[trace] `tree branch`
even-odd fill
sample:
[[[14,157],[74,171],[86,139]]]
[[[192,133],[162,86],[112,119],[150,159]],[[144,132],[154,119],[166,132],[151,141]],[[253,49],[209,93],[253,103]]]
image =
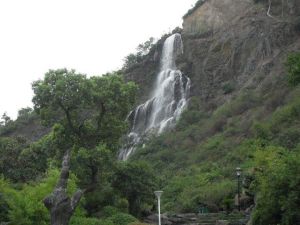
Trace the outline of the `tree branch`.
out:
[[[97,122],[97,133],[99,132],[101,125],[101,123],[106,112],[106,110],[105,106],[103,102],[100,103],[101,108]]]
[[[67,184],[69,176],[70,164],[70,150],[67,150],[63,158],[62,165],[62,167],[60,177],[55,188],[56,189],[65,189],[67,188]]]
[[[66,108],[64,106],[61,102],[58,102],[58,104],[62,109],[66,115],[66,119],[67,117],[68,124],[72,131],[75,132],[80,138],[80,132],[75,128],[71,119],[71,116],[69,110]]]
[[[71,199],[71,204],[70,202],[71,206],[71,210],[74,211],[76,208],[82,197],[85,192],[86,191],[79,190],[75,193],[74,194]]]

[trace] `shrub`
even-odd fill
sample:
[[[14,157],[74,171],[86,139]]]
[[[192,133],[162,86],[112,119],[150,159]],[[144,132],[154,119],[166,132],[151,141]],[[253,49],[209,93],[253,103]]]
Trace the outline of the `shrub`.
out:
[[[72,217],[70,223],[70,225],[115,225],[112,221],[108,220],[103,220],[95,218],[78,217]]]
[[[110,217],[118,213],[118,209],[112,206],[107,206],[103,208],[102,211],[102,215],[107,218],[108,217]]]
[[[95,218],[78,217],[72,217],[70,223],[70,225],[115,225],[112,221],[108,220],[102,220]]]
[[[37,184],[33,185],[24,185],[21,190],[16,190],[7,186],[3,186],[4,182],[0,180],[0,193],[3,189],[4,198],[9,206],[9,210],[8,215],[9,219],[12,224],[23,225],[46,225],[50,223],[49,213],[42,201],[47,194],[51,193],[51,192],[56,184],[59,174],[59,170],[51,170],[46,178],[41,182]],[[75,185],[76,178],[72,174],[68,184],[68,193],[76,191],[76,183]],[[83,215],[83,209],[78,206],[75,215]]]
[[[234,91],[235,88],[233,83],[229,82],[225,83],[222,87],[222,89],[224,94],[228,94]]]
[[[292,86],[297,86],[300,82],[300,53],[293,53],[289,55],[286,62],[286,66],[288,71],[288,83]]]
[[[299,224],[300,218],[300,200],[299,202],[300,191],[299,187],[300,183],[300,160],[299,162],[300,153],[299,149],[295,152],[291,153],[282,148],[269,146],[260,150],[256,153],[256,167],[260,169],[256,173],[256,185],[255,185],[257,194],[256,201],[257,202],[255,210],[253,214],[253,225],[264,225],[266,224],[273,225],[281,224],[282,225]]]
[[[128,214],[122,213],[120,213],[116,214],[108,219],[112,221],[114,225],[128,225],[129,223],[136,222],[137,220],[136,218]]]

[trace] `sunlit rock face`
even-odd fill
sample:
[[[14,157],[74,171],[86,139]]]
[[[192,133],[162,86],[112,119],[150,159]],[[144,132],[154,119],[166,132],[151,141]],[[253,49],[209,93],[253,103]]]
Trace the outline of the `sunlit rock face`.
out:
[[[130,133],[127,136],[127,140],[119,154],[120,159],[125,160],[132,154],[138,144],[142,141],[142,137],[151,134],[155,135],[174,127],[182,112],[186,108],[190,87],[190,79],[182,74],[176,67],[175,61],[177,56],[183,53],[183,46],[180,34],[174,34],[165,40],[160,61],[160,71],[157,76],[156,82],[150,98],[144,103],[138,106],[129,114],[128,119],[131,125]]]
[[[214,30],[226,25],[230,24],[232,20],[236,19],[241,13],[245,13],[253,4],[253,0],[206,0],[201,6],[196,9],[192,13],[187,16],[185,16],[183,24],[184,32],[191,33],[199,33],[206,32],[210,30]]]
[[[203,4],[193,10],[192,13],[188,13],[184,18],[183,25],[183,32],[186,33],[201,34],[210,31],[215,31],[220,28],[229,27],[231,26],[242,18],[249,16],[249,12],[261,8],[261,10],[265,12],[266,15],[269,10],[269,18],[274,18],[277,20],[286,19],[291,16],[300,15],[300,0],[274,0],[270,1],[266,0],[202,0]]]

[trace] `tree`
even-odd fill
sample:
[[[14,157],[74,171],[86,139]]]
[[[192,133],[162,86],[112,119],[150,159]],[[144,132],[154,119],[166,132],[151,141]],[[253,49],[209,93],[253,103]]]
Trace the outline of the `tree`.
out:
[[[23,149],[28,146],[27,145],[26,140],[22,138],[18,137],[14,138],[4,137],[0,137],[0,174],[2,174],[5,178],[15,182],[25,181],[24,172],[25,166],[19,158]]]
[[[142,61],[144,56],[148,54],[153,46],[154,46],[154,41],[156,40],[152,37],[150,37],[147,41],[143,43],[138,45],[136,49],[137,52],[134,54],[135,53],[131,53],[124,58],[124,63],[123,68],[126,69],[127,69],[138,63]]]
[[[5,113],[4,112],[1,118],[4,124],[5,125],[6,125],[10,122],[12,121],[9,116]]]
[[[112,74],[100,77],[92,77],[88,79],[86,76],[75,72],[74,70],[61,69],[59,70],[51,70],[45,74],[44,80],[40,80],[33,83],[34,96],[33,100],[35,111],[40,115],[43,122],[47,124],[56,124],[53,128],[53,137],[58,154],[63,157],[61,173],[55,188],[51,194],[44,199],[44,203],[50,212],[52,225],[64,225],[68,223],[83,194],[92,190],[98,182],[99,171],[101,167],[99,158],[108,150],[115,154],[118,148],[118,141],[122,133],[126,130],[127,126],[125,119],[135,99],[136,86],[132,83],[125,83],[119,74]],[[75,156],[79,154],[82,158],[82,153],[86,154],[87,162],[83,165],[89,172],[88,179],[84,179],[81,183],[82,188],[70,197],[66,194],[67,183],[69,176],[71,156],[73,152]]]
[[[143,208],[143,206],[148,204],[152,206],[154,197],[154,193],[156,186],[156,179],[153,171],[151,167],[147,163],[143,162],[121,162],[117,168],[112,182],[113,187],[121,193],[128,200],[129,204],[129,213],[135,216],[139,217]]]
[[[138,54],[140,55],[144,55],[148,54],[151,48],[152,48],[154,44],[153,44],[155,39],[152,37],[150,37],[148,41],[147,39],[147,41],[143,43],[138,45],[137,50]]]
[[[299,188],[300,182],[300,177],[299,173],[300,169],[300,164],[299,160],[300,154],[299,148],[292,152],[290,152],[283,148],[277,147],[269,146],[264,149],[259,150],[255,155],[256,163],[255,184],[253,184],[257,193],[256,200],[256,206],[253,215],[253,224],[258,225],[263,225],[268,224],[273,225],[282,224],[280,225],[299,224],[300,218],[300,192]]]

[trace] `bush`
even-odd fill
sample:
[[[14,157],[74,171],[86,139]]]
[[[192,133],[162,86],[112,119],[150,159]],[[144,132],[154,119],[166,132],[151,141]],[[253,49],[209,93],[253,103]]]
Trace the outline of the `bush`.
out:
[[[4,179],[0,180],[0,190],[4,195],[4,199],[7,203],[9,207],[8,215],[9,219],[12,224],[23,225],[46,225],[50,223],[50,218],[49,213],[42,201],[46,195],[48,195],[53,189],[56,184],[59,174],[59,170],[52,170],[48,173],[48,177],[41,182],[37,184],[33,185],[24,185],[21,190],[16,190],[5,184]],[[76,191],[76,183],[75,185],[76,178],[72,174],[68,184],[68,192],[70,193]],[[83,209],[78,206],[75,215],[83,215]]]
[[[153,168],[148,163],[141,161],[137,161],[133,162],[123,162],[119,164],[114,175],[112,179],[112,185],[116,191],[120,193],[122,197],[127,199],[129,204],[129,213],[137,217],[141,216],[141,213],[145,210],[147,210],[147,206],[153,204],[153,193],[156,187],[156,178],[154,175]]]
[[[225,83],[222,87],[222,89],[224,94],[228,94],[234,91],[235,88],[233,83],[229,82]]]
[[[118,213],[119,212],[118,209],[112,206],[107,206],[102,209],[102,213],[103,217],[107,218],[112,216]]]
[[[112,221],[108,220],[103,220],[95,218],[78,217],[72,217],[70,223],[70,225],[115,225]]]
[[[260,169],[256,173],[256,186],[255,184],[257,195],[256,200],[257,204],[253,216],[253,224],[256,225],[266,225],[264,224],[275,225],[279,224],[282,225],[299,224],[300,218],[300,198],[299,200],[300,192],[300,163],[299,159],[300,155],[300,149],[291,153],[282,148],[275,147],[269,146],[271,147],[263,148],[256,153],[256,167]]]
[[[288,72],[288,83],[292,86],[297,86],[300,82],[300,53],[293,53],[289,55],[287,60],[286,65]]]
[[[112,221],[114,225],[127,225],[133,222],[137,222],[137,219],[134,217],[128,214],[122,213],[120,213],[116,214],[108,219]]]

